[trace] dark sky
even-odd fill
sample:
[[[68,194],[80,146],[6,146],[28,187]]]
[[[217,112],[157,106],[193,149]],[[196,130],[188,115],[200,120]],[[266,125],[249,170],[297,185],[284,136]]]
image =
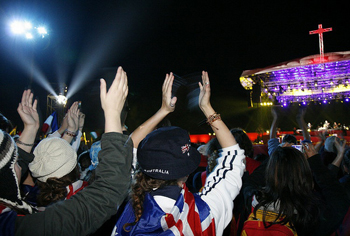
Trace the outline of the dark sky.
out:
[[[203,70],[208,70],[211,81],[213,106],[230,127],[241,127],[249,131],[255,131],[259,124],[265,129],[269,129],[270,113],[266,108],[248,108],[247,103],[246,92],[238,81],[243,70],[260,68],[286,61],[319,53],[318,36],[309,34],[309,30],[317,30],[318,23],[325,27],[333,27],[333,31],[324,34],[325,52],[350,51],[348,10],[350,6],[348,1],[329,1],[325,4],[315,1],[272,1],[189,1],[172,1],[168,0],[156,1],[61,1],[19,1],[13,0],[0,3],[1,18],[0,51],[1,55],[0,68],[0,111],[17,124],[20,120],[16,110],[23,89],[29,85],[30,75],[28,68],[36,67],[47,81],[56,87],[59,80],[64,80],[70,89],[74,79],[81,78],[81,87],[67,103],[71,104],[74,100],[82,100],[83,110],[86,114],[86,130],[97,130],[103,128],[103,114],[99,104],[99,78],[104,77],[108,80],[112,80],[114,68],[120,65],[128,72],[130,113],[126,122],[131,131],[157,111],[161,103],[161,87],[166,73],[173,72],[180,77],[193,73],[197,75]],[[210,130],[206,125],[199,125],[204,118],[197,109],[189,109],[187,100],[188,88],[180,88],[178,92],[179,101],[175,112],[168,117],[174,125],[180,126],[194,133],[204,133]],[[50,35],[46,38],[30,42],[13,37],[8,31],[8,21],[19,16],[46,24]],[[35,78],[31,86],[39,98],[41,117],[46,118],[46,92]],[[313,124],[325,119],[332,119],[329,114],[314,116],[312,112],[307,117]],[[296,124],[293,120],[284,123],[286,129]],[[295,109],[291,109],[290,113],[294,117]]]

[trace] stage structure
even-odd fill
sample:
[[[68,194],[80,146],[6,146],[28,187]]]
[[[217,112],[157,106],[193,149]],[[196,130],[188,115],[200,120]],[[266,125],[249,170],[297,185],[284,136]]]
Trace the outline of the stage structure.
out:
[[[46,117],[50,116],[55,110],[58,116],[58,119],[59,125],[63,119],[65,115],[65,112],[67,100],[66,96],[67,92],[67,86],[64,84],[62,84],[58,86],[58,91],[59,91],[58,95],[56,94],[51,94],[51,93],[47,95],[47,104]]]
[[[266,105],[279,104],[282,106],[286,106],[291,103],[298,103],[301,105],[306,105],[312,102],[326,103],[332,100],[340,100],[348,102],[350,98],[350,51],[327,53],[323,55],[314,55],[286,62],[260,69],[249,70],[243,71],[240,80],[241,84],[249,93],[250,104],[256,103],[262,106]]]

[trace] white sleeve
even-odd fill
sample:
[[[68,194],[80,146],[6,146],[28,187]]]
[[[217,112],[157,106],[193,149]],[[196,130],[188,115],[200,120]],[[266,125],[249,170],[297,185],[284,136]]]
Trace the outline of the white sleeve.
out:
[[[53,133],[47,135],[49,136],[47,136],[48,138],[55,137],[59,137],[60,139],[61,135],[57,130]]]
[[[134,178],[137,166],[137,148],[133,148],[133,156],[132,165],[131,174],[132,178]]]
[[[200,195],[201,197],[208,205],[214,218],[217,235],[222,235],[223,231],[232,219],[233,201],[239,193],[242,186],[242,180],[241,178],[244,172],[245,167],[244,160],[245,159],[244,150],[241,149],[237,143],[236,145],[222,149],[215,168],[209,176],[207,177],[205,185]]]
[[[81,141],[82,133],[79,129],[76,137],[74,137],[74,138],[71,144],[71,145],[76,152],[79,148]]]

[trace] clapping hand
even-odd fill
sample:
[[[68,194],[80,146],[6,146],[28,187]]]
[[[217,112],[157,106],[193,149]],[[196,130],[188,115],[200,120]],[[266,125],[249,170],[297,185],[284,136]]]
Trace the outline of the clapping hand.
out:
[[[305,156],[307,157],[305,158],[309,158],[317,154],[317,152],[315,148],[312,143],[302,143],[303,148]]]
[[[339,141],[337,137],[334,142],[334,144],[337,150],[337,155],[335,159],[333,160],[332,164],[338,167],[340,167],[341,164],[344,157],[344,155],[346,148],[346,141],[344,138],[342,145]]]
[[[323,130],[323,131],[318,132],[318,136],[321,141],[324,142],[325,142],[327,133],[327,130]]]
[[[37,110],[37,100],[35,99],[33,103],[33,94],[29,88],[28,90],[24,90],[22,97],[21,102],[18,107],[17,110],[23,122],[24,126],[23,132],[22,132],[20,137],[17,141],[17,145],[25,151],[29,153],[30,153],[33,146],[37,131],[38,131],[39,127],[39,116]]]
[[[78,102],[74,102],[70,108],[67,114],[68,127],[67,130],[71,132],[76,132],[78,130],[79,120],[79,115]]]
[[[162,104],[161,109],[163,109],[170,113],[171,111],[172,113],[175,109],[175,105],[177,100],[177,97],[173,96],[175,97],[171,98],[173,81],[174,81],[174,77],[173,73],[169,73],[171,74],[166,74],[166,75],[162,88]]]
[[[78,127],[80,131],[82,130],[84,125],[85,119],[85,114],[80,111],[79,114],[79,123]]]
[[[334,144],[337,150],[337,154],[339,155],[343,155],[345,151],[346,147],[345,149],[346,145],[346,141],[345,139],[342,143],[342,145],[337,138],[334,140]]]
[[[278,116],[278,115],[276,107],[272,107],[271,110],[272,115],[275,120],[277,120]]]
[[[299,119],[304,119],[306,112],[307,108],[305,107],[301,107],[298,112],[297,116],[296,117],[297,121],[298,119],[301,120]]]
[[[35,99],[33,103],[33,94],[29,88],[28,90],[24,90],[22,97],[21,103],[19,103],[17,110],[24,124],[24,128],[32,127],[36,129],[40,128],[39,127],[39,116],[37,110],[37,100]]]
[[[104,79],[100,79],[100,92],[101,106],[104,111],[106,123],[105,124],[105,132],[117,132],[122,133],[122,130],[120,120],[120,114],[123,108],[126,98],[128,94],[128,82],[126,72],[119,66],[117,73],[113,82],[107,93],[106,83]]]
[[[208,74],[206,71],[202,71],[202,83],[199,82],[200,93],[199,96],[199,106],[203,111],[203,108],[210,106],[210,83]]]

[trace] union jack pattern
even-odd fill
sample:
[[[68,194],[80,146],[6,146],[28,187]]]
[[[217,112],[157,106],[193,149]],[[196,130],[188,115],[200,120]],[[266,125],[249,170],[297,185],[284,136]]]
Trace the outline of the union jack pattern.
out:
[[[183,154],[189,151],[190,147],[190,146],[191,145],[187,144],[181,147],[181,149]]]
[[[162,211],[156,203],[154,199],[148,194],[145,196],[144,208],[149,210],[144,212],[139,221],[129,232],[123,231],[123,224],[134,221],[134,214],[130,202],[125,206],[124,210],[115,227],[111,235],[160,235],[164,236],[187,235],[191,236],[194,235],[210,236],[215,235],[215,223],[209,207],[200,197],[199,195],[190,193],[185,185],[179,197],[171,211],[167,214]]]

